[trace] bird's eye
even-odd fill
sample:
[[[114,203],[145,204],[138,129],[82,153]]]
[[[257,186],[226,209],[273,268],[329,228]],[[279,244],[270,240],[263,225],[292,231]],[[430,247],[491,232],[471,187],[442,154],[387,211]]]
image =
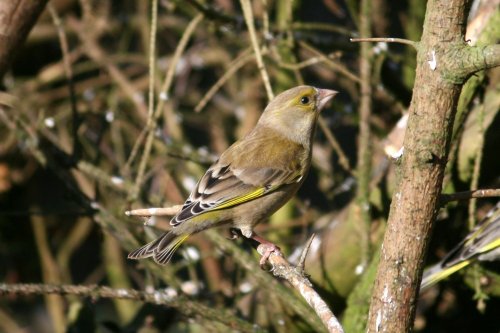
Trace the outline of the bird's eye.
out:
[[[305,105],[309,103],[310,100],[309,97],[305,96],[303,97],[302,97],[300,101],[301,103],[301,104]]]

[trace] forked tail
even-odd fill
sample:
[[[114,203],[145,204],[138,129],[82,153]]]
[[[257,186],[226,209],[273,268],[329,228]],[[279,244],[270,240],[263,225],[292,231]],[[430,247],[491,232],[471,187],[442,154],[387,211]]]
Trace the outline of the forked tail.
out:
[[[177,235],[169,231],[157,239],[135,250],[128,255],[128,259],[140,259],[144,258],[153,257],[154,261],[159,264],[163,265],[168,263],[171,259],[174,253],[182,243],[186,241],[190,234],[185,234]]]

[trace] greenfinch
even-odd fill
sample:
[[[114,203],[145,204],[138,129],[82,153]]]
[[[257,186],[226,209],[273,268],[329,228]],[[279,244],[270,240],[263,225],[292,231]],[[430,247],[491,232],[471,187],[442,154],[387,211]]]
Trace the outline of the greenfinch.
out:
[[[138,259],[152,257],[158,264],[165,264],[169,262],[173,254],[184,241],[191,235],[207,229],[224,225],[240,230],[243,236],[253,239],[262,244],[266,244],[266,251],[260,261],[262,266],[273,251],[279,251],[278,247],[255,234],[253,228],[259,223],[265,220],[287,202],[297,191],[303,182],[310,168],[313,138],[319,113],[332,98],[338,93],[334,90],[320,89],[310,86],[299,86],[282,92],[269,103],[252,131],[229,147],[201,178],[178,214],[171,219],[171,230],[153,241],[130,253],[128,259]]]
[[[475,228],[454,248],[438,263],[429,268],[424,271],[421,286],[421,290],[425,290],[436,283],[476,261],[489,261],[500,260],[500,201]]]

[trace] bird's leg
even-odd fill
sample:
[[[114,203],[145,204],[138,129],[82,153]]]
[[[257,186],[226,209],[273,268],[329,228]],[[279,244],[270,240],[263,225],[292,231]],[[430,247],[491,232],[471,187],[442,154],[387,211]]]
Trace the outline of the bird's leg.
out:
[[[241,236],[241,234],[238,229],[234,228],[229,228],[230,237],[227,239],[231,240],[235,240],[240,238]]]
[[[278,255],[283,256],[279,247],[273,243],[253,233],[251,237],[250,238],[254,240],[260,244],[259,246],[264,246],[264,252],[259,262],[261,269],[265,264],[272,253],[274,253]]]

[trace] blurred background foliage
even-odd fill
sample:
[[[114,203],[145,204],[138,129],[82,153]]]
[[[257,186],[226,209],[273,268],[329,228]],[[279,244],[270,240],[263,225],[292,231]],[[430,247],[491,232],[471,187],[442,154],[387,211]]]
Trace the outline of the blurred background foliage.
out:
[[[218,247],[215,233],[203,233],[195,237],[175,255],[172,264],[161,268],[148,261],[129,262],[126,253],[168,226],[168,219],[154,218],[144,227],[143,221],[123,215],[128,208],[167,207],[182,203],[208,165],[230,144],[252,129],[268,99],[254,56],[239,1],[226,0],[159,1],[156,41],[155,102],[160,105],[159,115],[148,127],[148,94],[151,3],[147,1],[52,0],[2,81],[0,120],[0,278],[7,283],[95,284],[121,288],[169,288],[173,295],[180,295],[273,332],[308,332],[318,330],[313,321],[294,310],[275,286],[259,283],[255,276],[268,273],[254,270],[258,260],[255,251],[241,240]],[[371,49],[373,104],[370,118],[372,161],[369,204],[370,224],[367,230],[355,205],[357,178],[360,86],[360,44],[348,42],[350,37],[359,37],[359,3],[355,1],[254,0],[252,4],[257,36],[274,93],[303,83],[341,91],[330,107],[322,113],[323,122],[316,135],[311,173],[297,196],[257,230],[279,245],[292,262],[296,261],[303,245],[313,231],[317,234],[306,263],[307,272],[335,313],[355,332],[354,313],[359,311],[356,297],[367,298],[358,282],[373,271],[372,258],[376,258],[395,181],[394,162],[384,151],[398,151],[405,126],[397,126],[410,102],[415,70],[415,51],[408,45],[377,43]],[[121,300],[103,300],[70,296],[12,296],[0,298],[0,332],[219,332],[231,330],[217,320],[181,309]],[[500,186],[498,147],[500,140],[500,71],[495,69],[474,75],[465,87],[460,102],[444,189],[447,193]],[[414,329],[424,332],[498,332],[499,290],[491,287],[498,283],[499,263],[476,265],[423,294]],[[440,211],[428,257],[429,264],[439,260],[497,203],[493,198],[472,202],[450,203]],[[425,1],[407,0],[395,2],[376,0],[372,4],[372,35],[419,39],[425,12]],[[474,38],[498,44],[500,21],[498,1],[474,1],[469,25],[480,23]],[[147,128],[155,129],[151,155],[143,156]],[[68,81],[65,61],[71,66],[74,95]],[[137,177],[141,163],[145,163],[144,177]],[[61,41],[67,41],[67,52],[63,55]],[[172,80],[162,89],[169,70]],[[244,265],[251,254],[255,265]]]

